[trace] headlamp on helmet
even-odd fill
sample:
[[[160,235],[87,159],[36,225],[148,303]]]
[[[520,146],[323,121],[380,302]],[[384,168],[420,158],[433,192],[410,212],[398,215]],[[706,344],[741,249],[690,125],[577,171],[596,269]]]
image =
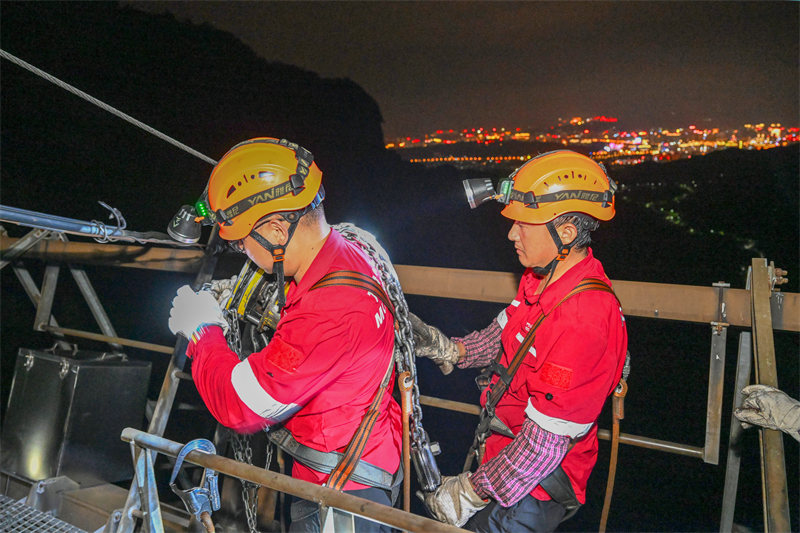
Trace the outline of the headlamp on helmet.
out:
[[[537,224],[544,224],[567,212],[578,212],[587,214],[598,220],[610,220],[615,214],[614,198],[618,186],[607,174],[604,167],[587,156],[568,150],[557,150],[532,158],[499,183],[499,192],[495,191],[490,179],[471,179],[462,181],[469,205],[473,208],[488,200],[494,200],[506,205],[501,214],[513,220]]]
[[[208,203],[207,192],[202,197],[195,202],[194,207],[195,211],[197,214],[197,221],[204,225],[213,225],[216,221],[216,214],[211,209]]]
[[[184,205],[168,226],[168,233],[176,240],[183,243],[195,243],[199,241],[201,225],[219,225],[221,238],[231,241],[239,240],[248,235],[257,221],[272,213],[279,213],[292,224],[304,213],[316,207],[323,199],[325,194],[321,182],[322,173],[314,162],[314,157],[310,151],[288,140],[263,137],[251,139],[238,144],[232,148],[217,162],[204,192],[194,205]]]
[[[167,233],[174,239],[179,242],[186,244],[194,244],[199,241],[201,234],[201,226],[212,226],[216,221],[216,214],[212,211],[208,205],[207,191],[193,205],[183,205],[167,227]]]
[[[462,183],[464,187],[468,202],[471,208],[475,208],[486,201],[495,200],[505,205],[509,204],[513,199],[535,207],[536,201],[535,195],[531,191],[523,192],[514,189],[513,174],[512,177],[501,180],[498,187],[499,192],[495,191],[490,179],[486,178],[478,178],[463,180]]]

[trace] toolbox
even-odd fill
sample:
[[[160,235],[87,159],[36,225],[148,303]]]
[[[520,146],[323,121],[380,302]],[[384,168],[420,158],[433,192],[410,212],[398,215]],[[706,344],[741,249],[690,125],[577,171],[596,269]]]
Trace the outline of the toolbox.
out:
[[[0,470],[33,481],[64,475],[85,487],[128,480],[134,476],[129,445],[120,440],[120,434],[125,427],[143,428],[151,366],[149,362],[128,360],[123,354],[87,351],[43,351],[21,348],[18,354],[0,441]]]

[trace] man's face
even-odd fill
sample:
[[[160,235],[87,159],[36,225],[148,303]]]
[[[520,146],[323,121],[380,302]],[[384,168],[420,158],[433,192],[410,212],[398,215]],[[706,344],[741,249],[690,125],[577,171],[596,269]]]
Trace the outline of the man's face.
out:
[[[540,267],[544,267],[551,262],[556,255],[558,251],[554,242],[545,224],[532,224],[515,220],[508,234],[508,238],[513,242],[520,262],[525,268]]]
[[[274,262],[271,253],[255,241],[249,234],[248,236],[243,239],[244,252],[250,260],[254,262],[260,268],[269,274],[273,273]]]
[[[238,242],[235,246],[240,248],[243,253],[260,268],[269,274],[273,274],[274,261],[271,253],[257,242],[252,236],[252,232]],[[255,226],[253,232],[257,232],[271,243],[277,243],[280,237],[275,231],[270,231],[270,221],[265,221]]]

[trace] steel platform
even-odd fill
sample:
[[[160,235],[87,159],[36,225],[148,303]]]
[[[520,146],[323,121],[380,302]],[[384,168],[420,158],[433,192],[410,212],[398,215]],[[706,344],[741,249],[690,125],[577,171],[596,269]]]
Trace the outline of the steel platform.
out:
[[[80,529],[49,514],[35,509],[4,495],[0,495],[0,531],[7,533],[38,533],[46,531],[52,533],[88,533],[84,530]]]

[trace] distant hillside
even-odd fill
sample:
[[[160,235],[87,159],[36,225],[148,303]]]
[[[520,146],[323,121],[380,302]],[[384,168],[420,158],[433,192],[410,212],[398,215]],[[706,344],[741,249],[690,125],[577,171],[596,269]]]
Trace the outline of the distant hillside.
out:
[[[797,293],[800,274],[800,151],[798,145],[761,151],[726,150],[695,158],[668,163],[650,163],[629,167],[616,167],[612,169],[617,180],[626,187],[620,195],[619,216],[613,223],[618,238],[629,244],[620,250],[645,278],[662,275],[676,282],[710,283],[714,274],[738,287],[744,287],[744,270],[752,257],[765,257],[789,271],[790,284],[782,288]],[[643,261],[641,257],[660,257],[660,261]],[[635,271],[624,275],[633,276]]]
[[[288,65],[265,61],[231,35],[211,28],[178,21],[171,15],[153,15],[118,6],[115,2],[5,2],[0,3],[0,42],[4,50],[20,58],[215,159],[241,139],[266,135],[289,138],[308,147],[315,155],[329,182],[339,181],[339,169],[347,169],[368,154],[383,150],[380,110],[374,100],[349,79],[321,79],[317,74]],[[181,202],[192,201],[204,187],[210,166],[3,59],[2,64],[2,203],[80,218],[105,215],[95,202],[101,199],[121,209],[138,230],[160,230]]]
[[[289,138],[311,149],[323,171],[328,197],[326,206],[331,222],[350,221],[376,233],[397,263],[497,270],[519,270],[519,263],[507,239],[508,222],[498,215],[500,205],[487,205],[473,211],[465,203],[461,179],[487,175],[497,180],[509,172],[460,171],[450,166],[428,168],[403,162],[398,154],[383,149],[380,112],[376,102],[351,80],[330,80],[299,68],[263,60],[231,35],[208,27],[178,21],[171,15],[152,15],[106,2],[5,2],[0,3],[0,41],[2,48],[216,159],[237,141],[261,134]],[[797,290],[798,238],[798,148],[794,146],[760,152],[729,150],[690,160],[610,169],[621,185],[617,217],[596,232],[597,251],[614,279],[708,284],[721,280],[743,287],[745,270],[752,256],[763,255],[790,270],[791,287]],[[193,202],[205,185],[211,166],[6,61],[2,60],[2,127],[0,192],[3,204],[86,220],[107,218],[107,213],[96,203],[100,199],[121,210],[132,230],[161,232],[180,204]]]

